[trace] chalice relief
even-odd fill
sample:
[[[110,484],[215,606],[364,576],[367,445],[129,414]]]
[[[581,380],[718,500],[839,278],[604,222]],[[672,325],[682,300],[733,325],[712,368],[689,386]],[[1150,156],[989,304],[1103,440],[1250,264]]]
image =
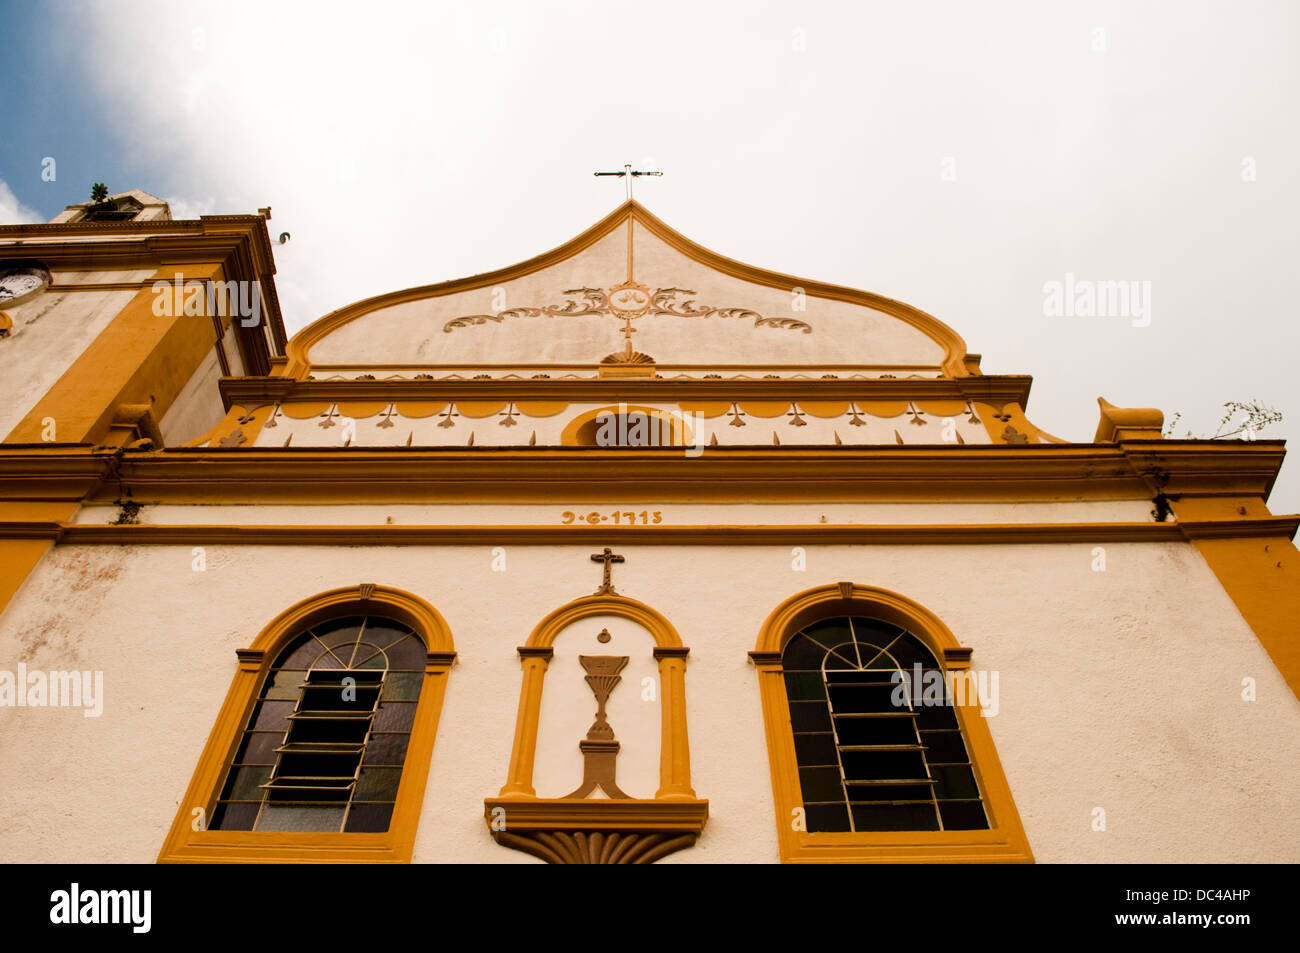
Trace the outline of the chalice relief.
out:
[[[595,720],[584,739],[578,743],[584,757],[584,776],[582,785],[566,797],[573,798],[585,798],[599,786],[610,798],[630,798],[616,785],[616,758],[621,745],[615,738],[613,729],[606,720],[606,702],[621,679],[621,672],[629,661],[629,656],[593,656],[579,655],[579,661],[586,673],[585,679],[595,696],[598,706]]]

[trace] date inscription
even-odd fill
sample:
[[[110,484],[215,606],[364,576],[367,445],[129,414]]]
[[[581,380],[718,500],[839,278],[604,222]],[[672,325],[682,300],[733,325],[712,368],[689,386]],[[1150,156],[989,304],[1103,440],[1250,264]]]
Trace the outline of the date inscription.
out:
[[[615,525],[650,525],[662,523],[662,511],[644,511],[612,511],[605,513],[594,511],[583,513],[572,511],[564,511],[561,515],[561,525],[599,525],[603,523],[611,523]]]

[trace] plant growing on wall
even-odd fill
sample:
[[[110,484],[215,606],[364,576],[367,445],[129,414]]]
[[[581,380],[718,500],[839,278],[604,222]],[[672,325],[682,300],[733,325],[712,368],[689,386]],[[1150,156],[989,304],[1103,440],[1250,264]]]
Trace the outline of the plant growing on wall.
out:
[[[1282,422],[1283,414],[1257,401],[1228,401],[1223,405],[1227,411],[1220,421],[1216,432],[1207,436],[1197,436],[1189,430],[1185,432],[1184,437],[1190,439],[1225,439],[1235,437],[1246,440],[1252,440],[1267,426]],[[1181,417],[1181,413],[1175,413],[1163,431],[1163,436],[1167,438],[1174,436],[1174,430]]]
[[[117,204],[115,200],[108,198],[107,186],[103,183],[92,183],[91,199],[94,204],[87,210],[91,212],[117,210]]]

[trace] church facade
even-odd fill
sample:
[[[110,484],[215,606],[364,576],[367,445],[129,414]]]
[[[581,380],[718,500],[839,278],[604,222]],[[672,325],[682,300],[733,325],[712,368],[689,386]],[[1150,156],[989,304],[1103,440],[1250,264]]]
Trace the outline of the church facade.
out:
[[[287,339],[276,296],[269,212],[177,222],[154,196],[132,191],[103,206],[73,206],[48,225],[0,226],[0,850],[8,860],[79,862],[1294,862],[1300,859],[1300,666],[1297,516],[1273,516],[1265,504],[1285,454],[1281,441],[1162,440],[1162,413],[1100,402],[1096,437],[1072,443],[1040,430],[1026,415],[1030,377],[986,374],[953,328],[898,300],[745,266],[691,242],[632,200],[554,251],[489,274],[382,295],[334,311]]]

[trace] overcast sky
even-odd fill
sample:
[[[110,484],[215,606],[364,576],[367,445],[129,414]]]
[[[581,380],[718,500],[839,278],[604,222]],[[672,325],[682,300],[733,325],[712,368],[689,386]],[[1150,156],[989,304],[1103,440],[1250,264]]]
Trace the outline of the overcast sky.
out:
[[[1033,374],[1029,419],[1066,440],[1091,441],[1098,421],[1096,398],[1183,413],[1178,433],[1213,434],[1226,401],[1261,400],[1287,417],[1263,436],[1300,434],[1296,276],[1300,252],[1300,4],[1294,2],[932,3],[569,3],[299,4],[225,3],[0,3],[0,95],[7,115],[0,147],[0,222],[46,221],[101,180],[114,192],[137,187],[171,200],[174,217],[273,209],[272,231],[293,234],[277,254],[277,284],[290,334],[339,306],[377,293],[490,271],[553,248],[592,224],[624,198],[620,180],[593,178],[592,171],[649,163],[666,175],[638,183],[637,197],[674,228],[717,252],[761,267],[886,294],[917,306],[957,329],[988,372]],[[1052,315],[1045,285],[1136,281],[1140,306],[1121,316]],[[1300,511],[1300,462],[1289,461],[1269,504],[1276,514]],[[41,179],[44,158],[55,158],[56,180]]]

